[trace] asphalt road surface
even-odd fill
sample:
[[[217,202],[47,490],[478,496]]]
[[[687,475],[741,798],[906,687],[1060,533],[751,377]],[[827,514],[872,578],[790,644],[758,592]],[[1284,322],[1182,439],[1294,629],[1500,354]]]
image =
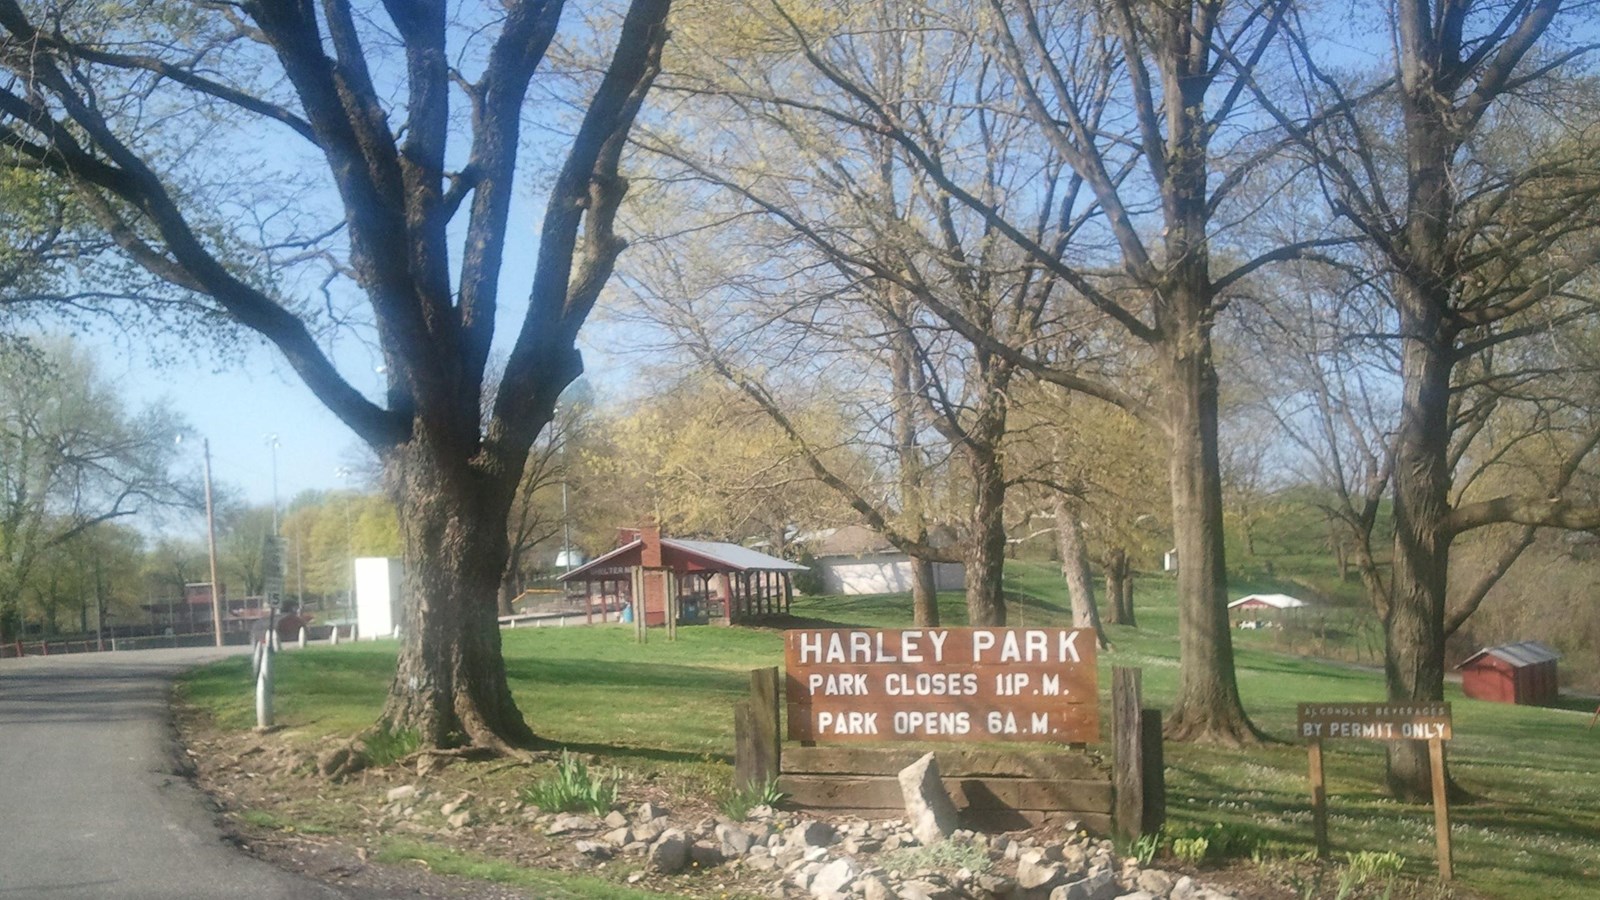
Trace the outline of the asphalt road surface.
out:
[[[188,898],[271,898],[325,900],[347,896],[323,884],[293,875],[244,854],[225,841],[206,798],[179,773],[167,697],[173,674],[222,654],[247,652],[241,648],[165,649],[0,660],[0,898],[147,898],[165,900]]]

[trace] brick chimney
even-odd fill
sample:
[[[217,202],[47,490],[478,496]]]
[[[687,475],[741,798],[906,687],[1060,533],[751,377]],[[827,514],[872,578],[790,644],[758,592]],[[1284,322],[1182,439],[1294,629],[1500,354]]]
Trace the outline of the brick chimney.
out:
[[[639,538],[643,542],[640,565],[645,568],[659,568],[663,566],[660,527],[653,523],[643,524],[639,529]]]

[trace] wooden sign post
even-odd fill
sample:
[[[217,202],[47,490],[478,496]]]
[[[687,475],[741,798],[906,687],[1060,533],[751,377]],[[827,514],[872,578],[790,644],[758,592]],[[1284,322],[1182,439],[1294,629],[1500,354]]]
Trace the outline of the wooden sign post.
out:
[[[1448,882],[1453,876],[1452,852],[1444,766],[1443,742],[1452,736],[1451,710],[1449,703],[1361,704],[1298,704],[1299,734],[1308,740],[1309,777],[1313,804],[1315,839],[1319,857],[1328,857],[1326,792],[1322,754],[1322,740],[1348,738],[1374,740],[1425,740],[1429,743],[1438,863],[1441,879]]]

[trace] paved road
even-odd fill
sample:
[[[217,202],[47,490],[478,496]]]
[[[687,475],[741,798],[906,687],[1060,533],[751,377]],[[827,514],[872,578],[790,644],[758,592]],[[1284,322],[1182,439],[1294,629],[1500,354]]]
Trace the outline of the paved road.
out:
[[[282,871],[248,856],[225,842],[204,796],[175,771],[174,745],[167,704],[168,688],[174,672],[240,649],[167,649],[0,660],[0,898],[121,898],[161,900],[221,898],[333,900],[345,896],[324,885]]]

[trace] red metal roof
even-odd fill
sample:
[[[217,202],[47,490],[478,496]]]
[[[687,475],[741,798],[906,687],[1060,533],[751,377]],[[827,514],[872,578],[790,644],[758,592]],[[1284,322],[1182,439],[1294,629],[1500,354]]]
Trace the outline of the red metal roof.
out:
[[[683,571],[740,572],[748,571],[804,571],[804,566],[731,543],[681,540],[662,538],[660,542],[665,566]],[[603,569],[622,567],[630,568],[639,565],[645,541],[636,539],[561,576],[560,581],[580,579],[588,573]]]

